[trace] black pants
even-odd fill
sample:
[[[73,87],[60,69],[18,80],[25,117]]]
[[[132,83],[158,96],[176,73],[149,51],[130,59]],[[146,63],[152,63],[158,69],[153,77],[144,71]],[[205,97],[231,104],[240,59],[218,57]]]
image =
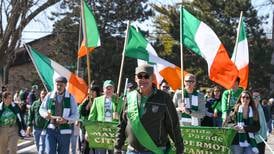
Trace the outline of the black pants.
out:
[[[259,154],[265,154],[265,143],[263,142],[259,143],[257,143],[258,151],[259,149]]]

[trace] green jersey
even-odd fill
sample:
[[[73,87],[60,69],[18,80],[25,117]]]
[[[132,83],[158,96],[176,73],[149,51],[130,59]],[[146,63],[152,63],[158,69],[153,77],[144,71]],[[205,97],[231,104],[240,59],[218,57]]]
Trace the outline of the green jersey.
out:
[[[4,109],[2,114],[0,118],[0,126],[15,126],[16,124],[16,116],[15,114],[8,106],[4,105]]]

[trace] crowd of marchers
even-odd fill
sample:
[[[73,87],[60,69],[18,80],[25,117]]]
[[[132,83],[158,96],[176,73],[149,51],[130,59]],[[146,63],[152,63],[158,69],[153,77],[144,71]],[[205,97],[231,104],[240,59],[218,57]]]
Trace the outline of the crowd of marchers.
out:
[[[170,148],[170,138],[175,143],[176,153],[184,153],[184,148],[183,139],[180,134],[181,134],[180,126],[230,127],[236,130],[236,134],[232,142],[231,151],[234,154],[257,153],[264,154],[268,136],[272,131],[273,125],[272,116],[274,119],[274,98],[263,98],[261,94],[257,89],[247,90],[239,87],[240,79],[237,78],[232,89],[224,90],[220,86],[214,85],[212,87],[202,91],[196,86],[196,79],[195,75],[188,73],[184,78],[184,86],[183,90],[172,91],[168,83],[164,81],[158,86],[153,83],[153,67],[146,65],[142,65],[135,68],[135,80],[127,84],[126,96],[120,97],[115,94],[115,86],[113,81],[109,79],[105,80],[102,86],[93,82],[89,89],[89,95],[82,103],[76,103],[74,96],[69,93],[66,89],[67,83],[67,79],[61,76],[55,79],[56,90],[49,92],[36,85],[32,85],[31,90],[23,89],[12,94],[7,86],[2,86],[0,109],[0,154],[15,154],[19,138],[33,136],[38,153],[54,154],[81,153],[87,154],[92,153],[98,154],[105,153],[118,153],[139,154],[166,153]],[[118,121],[118,125],[115,144],[113,150],[93,148],[89,143],[84,121],[92,121],[109,122]],[[122,149],[126,139],[128,143],[127,150]]]

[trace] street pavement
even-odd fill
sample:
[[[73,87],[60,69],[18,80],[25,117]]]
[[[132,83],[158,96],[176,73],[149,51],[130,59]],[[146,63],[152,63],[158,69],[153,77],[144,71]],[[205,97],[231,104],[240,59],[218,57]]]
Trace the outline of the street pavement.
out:
[[[33,138],[29,138],[25,139],[22,143],[18,144],[17,149],[18,147],[18,149],[17,153],[20,154],[35,154],[37,153],[35,144],[34,143]],[[265,154],[274,154],[274,151],[270,151],[273,150],[274,150],[274,133],[273,133],[269,135],[268,138],[267,144],[265,149]]]
[[[272,131],[272,135],[271,133],[268,137],[267,145],[266,144],[265,154],[274,154],[274,150],[273,152],[274,148],[274,134]],[[267,146],[268,144],[270,146]],[[272,152],[271,150],[272,148]]]
[[[36,154],[37,152],[35,144],[31,144],[33,145],[28,146],[17,151],[18,154]]]

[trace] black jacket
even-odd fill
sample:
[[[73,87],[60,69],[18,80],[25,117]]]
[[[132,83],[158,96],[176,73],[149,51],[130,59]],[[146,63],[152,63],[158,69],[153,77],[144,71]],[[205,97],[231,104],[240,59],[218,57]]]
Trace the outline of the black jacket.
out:
[[[176,149],[177,153],[183,153],[184,148],[183,141],[181,134],[177,113],[172,101],[171,97],[166,93],[162,91],[154,89],[155,91],[148,99],[144,108],[144,112],[140,119],[141,122],[147,132],[158,147],[166,147],[170,144],[168,136],[169,135],[175,144]],[[127,113],[127,103],[123,103],[125,104],[120,116],[120,121],[118,126],[118,130],[116,138],[115,149],[115,153],[119,153],[127,137],[130,146],[136,150],[141,152],[144,151],[149,151],[145,147],[141,145],[135,136],[131,129],[131,125],[128,120]]]

